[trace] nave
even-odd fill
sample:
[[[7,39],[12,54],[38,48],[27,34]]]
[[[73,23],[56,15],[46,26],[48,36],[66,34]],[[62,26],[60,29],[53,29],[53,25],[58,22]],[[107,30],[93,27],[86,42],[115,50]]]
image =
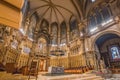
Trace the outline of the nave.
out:
[[[0,0],[0,80],[115,80],[119,80],[120,72],[120,0]]]

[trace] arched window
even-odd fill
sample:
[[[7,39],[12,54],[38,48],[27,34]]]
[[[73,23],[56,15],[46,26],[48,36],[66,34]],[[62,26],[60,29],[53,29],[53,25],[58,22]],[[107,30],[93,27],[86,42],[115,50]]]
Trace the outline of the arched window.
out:
[[[56,23],[52,23],[51,26],[51,31],[52,39],[51,43],[55,45],[57,44],[58,32],[58,24]]]
[[[89,28],[90,30],[94,28],[95,26],[96,28],[96,20],[94,16],[93,15],[89,17],[90,21],[89,22]]]
[[[96,15],[95,13],[96,18],[97,22],[96,20],[97,23],[95,24],[99,24],[98,25],[102,23],[103,19],[102,20],[101,10],[100,12],[98,8],[97,7],[95,11]]]
[[[97,30],[99,28],[97,27],[103,26],[109,22],[111,21],[109,21],[111,18],[111,13],[108,6],[103,6],[102,8],[100,7],[95,8],[93,11],[93,12],[90,13],[88,17],[88,21],[89,19],[88,23],[89,21],[88,26],[89,32],[93,32]]]
[[[76,18],[74,17],[73,16],[70,20],[70,40],[71,40],[75,39],[78,35],[78,27],[77,23],[78,25]]]
[[[44,19],[43,19],[41,23],[40,29],[48,31],[49,29],[48,30],[49,25],[48,21]]]
[[[110,20],[108,19],[112,16],[111,15],[110,11],[108,7],[103,7],[101,12],[103,16],[104,20],[105,21]]]
[[[30,19],[30,23],[28,29],[28,33],[27,33],[29,38],[32,39],[33,39],[33,33],[36,26],[36,16],[34,15],[32,15]]]
[[[119,50],[117,46],[113,46],[112,48],[111,46],[111,51],[112,59],[113,59],[116,60],[114,59],[119,60],[120,58],[120,54]]]
[[[66,43],[67,31],[66,23],[64,22],[62,22],[60,26],[60,31],[61,29],[60,33],[61,39],[60,37],[61,42],[60,40],[61,44]]]

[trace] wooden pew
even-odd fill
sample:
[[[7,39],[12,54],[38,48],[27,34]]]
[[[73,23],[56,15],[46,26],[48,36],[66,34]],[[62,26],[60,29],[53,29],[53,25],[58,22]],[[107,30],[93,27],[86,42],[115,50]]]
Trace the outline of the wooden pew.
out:
[[[83,66],[81,67],[76,67],[68,69],[65,69],[64,72],[66,73],[79,74],[84,73],[88,71],[94,69],[90,66]]]

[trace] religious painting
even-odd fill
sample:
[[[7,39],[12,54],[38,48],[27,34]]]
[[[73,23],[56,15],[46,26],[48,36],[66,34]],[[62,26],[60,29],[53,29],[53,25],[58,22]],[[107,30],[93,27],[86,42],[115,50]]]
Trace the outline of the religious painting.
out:
[[[118,47],[117,46],[113,46],[112,48],[111,46],[111,52],[112,58],[113,60],[117,60],[120,59],[120,52]]]

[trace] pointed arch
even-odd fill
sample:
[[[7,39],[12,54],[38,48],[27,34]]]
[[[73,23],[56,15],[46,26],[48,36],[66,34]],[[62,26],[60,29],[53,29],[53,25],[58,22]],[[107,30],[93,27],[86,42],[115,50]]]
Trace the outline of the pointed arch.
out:
[[[49,31],[49,22],[45,19],[44,18],[41,22],[40,29],[43,30]]]
[[[65,21],[63,21],[60,26],[60,31],[61,29],[60,34],[60,42],[61,44],[66,43],[67,31],[67,29]]]
[[[58,40],[58,24],[55,22],[51,24],[51,34],[52,38],[51,43],[55,45],[57,44]]]
[[[71,17],[69,22],[70,30],[70,41],[74,39],[78,36],[78,23],[76,17],[72,16]]]

